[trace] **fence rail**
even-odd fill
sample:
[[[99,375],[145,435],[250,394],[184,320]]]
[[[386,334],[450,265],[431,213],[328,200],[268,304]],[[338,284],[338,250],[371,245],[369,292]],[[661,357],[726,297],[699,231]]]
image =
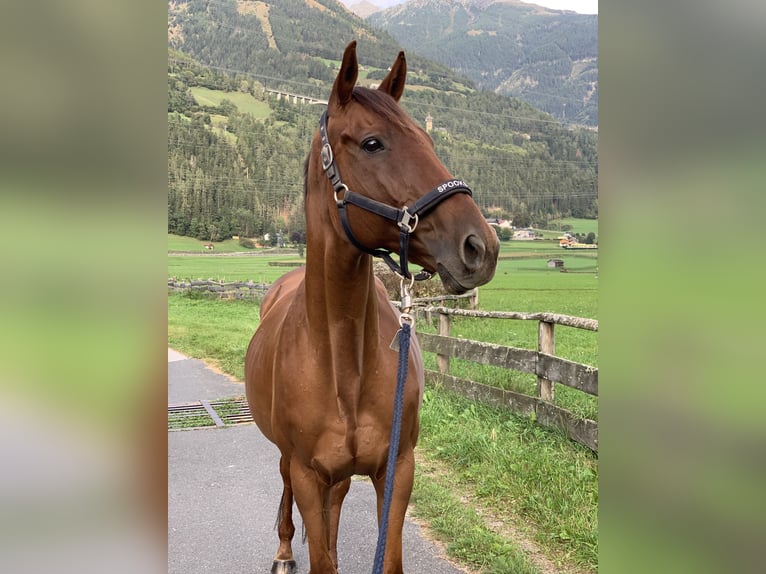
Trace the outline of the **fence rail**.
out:
[[[579,418],[571,412],[554,404],[555,384],[561,384],[594,396],[598,396],[598,368],[571,361],[555,356],[554,326],[558,325],[595,331],[599,330],[596,320],[549,313],[488,312],[440,307],[426,307],[418,310],[419,314],[438,315],[439,334],[418,332],[421,350],[436,353],[438,371],[426,370],[426,381],[440,384],[467,397],[493,405],[506,407],[519,414],[526,416],[533,414],[540,425],[561,428],[572,439],[598,452],[598,425],[596,421]],[[538,350],[524,349],[450,337],[451,316],[538,321]],[[458,378],[450,374],[450,357],[537,375],[537,395],[533,396],[494,387],[473,381]]]

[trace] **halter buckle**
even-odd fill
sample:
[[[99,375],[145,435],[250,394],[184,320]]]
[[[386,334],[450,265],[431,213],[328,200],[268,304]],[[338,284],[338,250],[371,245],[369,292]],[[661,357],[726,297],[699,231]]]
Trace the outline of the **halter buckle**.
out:
[[[400,221],[398,223],[399,228],[404,232],[409,233],[413,233],[419,221],[419,218],[417,214],[410,214],[406,205],[401,211],[402,213]],[[410,221],[414,221],[414,225],[410,226]]]
[[[332,149],[329,142],[325,142],[321,149],[320,154],[323,170],[327,171],[333,163],[334,159]]]

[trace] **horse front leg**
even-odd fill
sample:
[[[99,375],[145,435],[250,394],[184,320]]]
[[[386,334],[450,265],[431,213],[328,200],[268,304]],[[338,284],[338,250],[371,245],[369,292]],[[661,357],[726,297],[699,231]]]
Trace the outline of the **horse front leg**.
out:
[[[280,544],[271,569],[271,574],[294,574],[297,570],[292,550],[291,544],[295,531],[294,523],[292,518],[293,496],[290,474],[290,462],[283,455],[280,459],[280,471],[283,481],[283,493],[280,502],[277,520],[277,527]]]
[[[390,507],[383,570],[384,574],[403,574],[402,559],[402,533],[406,512],[414,482],[414,452],[411,448],[398,456],[395,474],[394,488]],[[385,484],[385,468],[381,476],[372,478],[377,496],[377,504],[379,528],[382,512]]]
[[[319,477],[314,469],[306,466],[294,456],[290,463],[290,473],[295,500],[302,516],[308,540],[310,567],[309,574],[337,574],[337,568],[330,551],[330,542],[329,513],[331,493],[331,487]]]
[[[341,510],[344,499],[350,487],[351,479],[349,478],[334,485],[331,490],[329,504],[330,502],[329,515],[329,532],[330,554],[337,570],[338,566],[337,543]]]

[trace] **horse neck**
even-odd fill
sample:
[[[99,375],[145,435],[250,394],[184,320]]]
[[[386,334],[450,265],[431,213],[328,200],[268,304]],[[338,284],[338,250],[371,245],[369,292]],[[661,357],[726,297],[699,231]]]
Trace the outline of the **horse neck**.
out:
[[[356,249],[341,235],[329,184],[314,150],[307,165],[306,196],[305,200],[307,233],[306,266],[304,284],[304,294],[309,335],[313,349],[331,376],[340,410],[353,418],[362,388],[352,381],[363,381],[371,360],[377,357],[380,324],[376,285],[372,269],[372,257]]]
[[[377,341],[378,323],[376,290],[371,257],[358,251],[341,238],[324,236],[320,242],[311,242],[307,247],[306,275],[305,279],[309,328],[319,335],[332,334],[334,342],[341,338],[345,344],[338,347],[343,354],[359,346],[361,342]]]
[[[378,344],[378,302],[376,294],[375,278],[372,272],[372,257],[360,251],[351,245],[332,222],[334,202],[323,203],[323,198],[331,197],[323,186],[328,185],[322,171],[320,178],[316,178],[313,188],[306,196],[306,309],[310,329],[319,341],[329,336],[334,349],[343,354],[351,355],[352,350],[363,351],[371,344]]]

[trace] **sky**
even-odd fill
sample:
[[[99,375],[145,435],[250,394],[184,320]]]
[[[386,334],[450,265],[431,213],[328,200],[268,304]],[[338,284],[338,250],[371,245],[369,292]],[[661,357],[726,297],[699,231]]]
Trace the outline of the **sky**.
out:
[[[535,4],[553,9],[566,10],[570,10],[584,14],[598,14],[598,0],[531,0],[527,3]],[[401,3],[406,0],[369,0],[373,3],[379,6],[389,7],[389,6]],[[340,0],[344,5],[349,6],[357,3],[361,0]]]

